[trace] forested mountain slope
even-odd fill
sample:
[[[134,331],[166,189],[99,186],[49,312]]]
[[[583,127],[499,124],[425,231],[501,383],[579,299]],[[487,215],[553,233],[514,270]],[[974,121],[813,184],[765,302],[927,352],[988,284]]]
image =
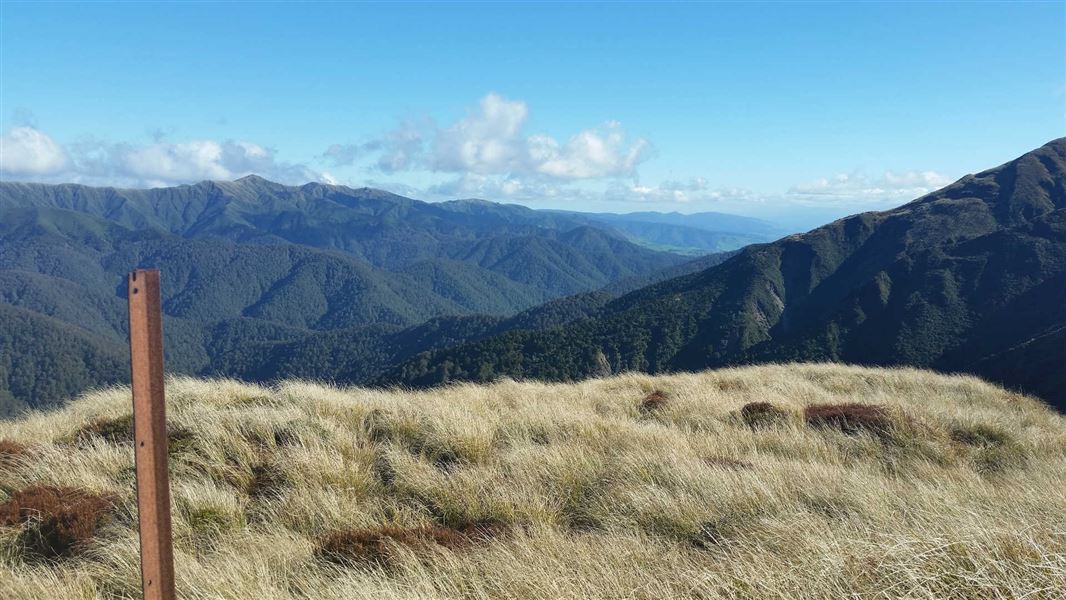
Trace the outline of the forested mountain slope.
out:
[[[292,188],[251,176],[235,182],[216,182],[149,190],[125,190],[69,185],[0,183],[0,304],[19,310],[2,313],[0,331],[7,341],[3,365],[18,364],[22,373],[0,379],[0,413],[49,404],[91,385],[124,380],[126,347],[125,272],[138,267],[162,268],[167,368],[174,372],[236,375],[260,379],[276,378],[276,371],[359,383],[414,353],[497,334],[513,314],[562,297],[584,294],[616,282],[651,277],[688,259],[638,246],[607,226],[599,227],[582,218],[481,201],[459,201],[431,204],[382,192],[312,184]],[[54,340],[71,335],[79,354],[68,372],[56,357]],[[425,322],[424,336],[405,333]],[[49,335],[27,335],[29,325]]]
[[[608,304],[600,317],[565,328],[532,332],[512,332],[461,347],[420,355],[393,371],[381,381],[425,385],[454,380],[487,380],[503,375],[564,380],[611,372],[690,370],[737,363],[791,360],[827,360],[880,365],[905,364],[976,373],[1039,395],[1066,408],[1066,389],[1058,384],[1066,358],[1062,331],[1066,321],[1066,139],[1058,139],[1002,166],[973,175],[894,210],[860,214],[769,244],[751,246],[719,266],[638,290]]]

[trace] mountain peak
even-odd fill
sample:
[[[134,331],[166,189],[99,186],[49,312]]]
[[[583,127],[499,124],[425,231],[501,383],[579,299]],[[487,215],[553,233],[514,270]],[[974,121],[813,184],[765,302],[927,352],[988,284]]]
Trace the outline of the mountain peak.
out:
[[[234,183],[251,184],[261,185],[266,184],[274,186],[282,185],[255,174],[250,174],[234,180]]]

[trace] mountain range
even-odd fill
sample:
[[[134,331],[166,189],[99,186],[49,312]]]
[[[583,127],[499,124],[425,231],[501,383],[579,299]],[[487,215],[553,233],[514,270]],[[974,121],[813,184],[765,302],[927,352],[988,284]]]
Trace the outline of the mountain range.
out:
[[[1066,407],[1066,184],[1066,139],[1059,139],[999,167],[970,176],[894,210],[859,214],[770,242],[782,232],[767,222],[724,214],[584,213],[539,210],[478,200],[426,203],[377,190],[315,184],[285,186],[257,177],[147,190],[0,182],[0,415],[52,405],[85,389],[128,378],[124,273],[137,266],[163,269],[167,369],[172,372],[263,381],[296,377],[375,385],[429,386],[454,381],[489,381],[503,376],[564,381],[635,370],[657,373],[760,362],[833,361],[875,365],[911,365],[979,375]]]
[[[642,288],[605,304],[597,316],[564,327],[533,331],[513,331],[460,346],[421,354],[392,369],[381,382],[423,386],[457,380],[484,381],[502,376],[564,380],[635,370],[652,372],[683,371],[745,363],[825,360],[874,365],[912,365],[952,372],[969,372],[1042,397],[1066,409],[1066,139],[1062,137],[999,167],[965,177],[942,189],[893,210],[859,214],[772,243],[751,245],[718,266]]]
[[[395,348],[406,329],[417,326],[468,333],[451,341],[468,341],[496,331],[515,314],[553,300],[610,286],[616,295],[706,261],[650,248],[654,245],[597,219],[475,200],[427,203],[376,190],[314,184],[291,188],[252,176],[233,182],[207,182],[173,188],[129,190],[68,185],[0,183],[0,346],[0,414],[49,404],[89,386],[107,384],[124,378],[126,326],[123,274],[136,266],[163,269],[167,367],[177,373],[263,375],[280,366],[284,349],[331,347],[323,356],[344,355],[367,378],[413,352],[439,347],[441,340]],[[766,234],[763,222],[742,219],[718,228],[740,238]],[[309,362],[298,371],[325,377],[338,377],[322,360]],[[693,227],[665,225],[686,231]]]

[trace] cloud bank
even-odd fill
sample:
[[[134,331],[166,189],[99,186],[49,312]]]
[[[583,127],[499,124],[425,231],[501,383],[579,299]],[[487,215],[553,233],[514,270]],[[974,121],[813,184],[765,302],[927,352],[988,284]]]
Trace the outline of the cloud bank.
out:
[[[476,106],[469,109],[465,117],[443,128],[429,122],[406,122],[380,138],[359,144],[331,145],[323,154],[323,158],[335,165],[351,165],[359,158],[373,158],[378,169],[386,173],[415,170],[459,175],[453,186],[462,186],[462,179],[495,176],[502,178],[497,183],[502,186],[508,181],[538,179],[542,180],[569,181],[628,177],[636,176],[636,167],[651,156],[651,144],[641,137],[630,142],[620,122],[612,121],[579,131],[564,141],[544,134],[529,134],[525,131],[530,112],[527,103],[491,93],[483,97]]]
[[[29,126],[18,126],[0,136],[0,173],[11,174],[22,174],[34,176],[47,176],[62,172],[70,164],[65,150],[49,136]]]
[[[43,132],[30,126],[18,126],[0,136],[0,173],[7,179],[53,182],[70,182],[137,187],[163,186],[207,180],[232,180],[252,173],[285,183],[303,183],[310,181],[335,182],[328,173],[317,171],[305,165],[278,161],[273,150],[249,141],[206,139],[172,142],[161,139],[146,145],[107,142],[93,138],[84,138],[65,147]]]
[[[700,176],[649,183],[637,170],[656,153],[648,139],[629,137],[619,121],[609,121],[559,138],[529,130],[530,108],[526,102],[490,93],[468,108],[465,116],[443,126],[426,117],[405,120],[379,136],[351,143],[333,143],[307,163],[282,161],[273,148],[249,140],[201,138],[175,141],[160,132],[143,144],[112,142],[86,136],[64,145],[40,130],[29,112],[0,137],[0,174],[4,179],[142,187],[165,186],[207,180],[233,180],[253,173],[285,184],[301,184],[309,181],[338,182],[326,169],[344,172],[346,183],[387,188],[406,195],[428,199],[477,198],[555,206],[629,205],[643,209],[654,207],[737,209],[774,206],[819,207],[836,210],[880,208],[924,195],[951,182],[950,178],[933,170],[889,171],[874,177],[859,171],[798,183],[781,192],[767,194],[736,187],[715,185]]]

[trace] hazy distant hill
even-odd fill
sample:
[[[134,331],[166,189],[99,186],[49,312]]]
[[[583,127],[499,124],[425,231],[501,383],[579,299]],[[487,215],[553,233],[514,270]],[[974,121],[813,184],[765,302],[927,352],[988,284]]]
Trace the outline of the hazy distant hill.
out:
[[[591,221],[606,224],[623,233],[635,242],[661,249],[694,254],[730,251],[750,244],[771,241],[791,232],[763,220],[718,212],[706,212],[693,214],[645,212],[637,212],[624,214],[610,213],[572,213],[556,211],[565,214],[584,217]]]
[[[952,371],[971,371],[1038,394],[1066,408],[1062,371],[1066,361],[1063,328],[1066,324],[1066,138],[1057,140],[1000,167],[970,176],[895,210],[856,215],[774,243],[751,246],[719,266],[642,289],[607,304],[600,317],[567,328],[534,332],[511,332],[473,344],[419,356],[391,372],[385,381],[424,385],[457,379],[483,381],[502,375],[566,380],[608,372],[689,370],[736,363],[787,360],[831,360],[869,364],[910,364]]]

